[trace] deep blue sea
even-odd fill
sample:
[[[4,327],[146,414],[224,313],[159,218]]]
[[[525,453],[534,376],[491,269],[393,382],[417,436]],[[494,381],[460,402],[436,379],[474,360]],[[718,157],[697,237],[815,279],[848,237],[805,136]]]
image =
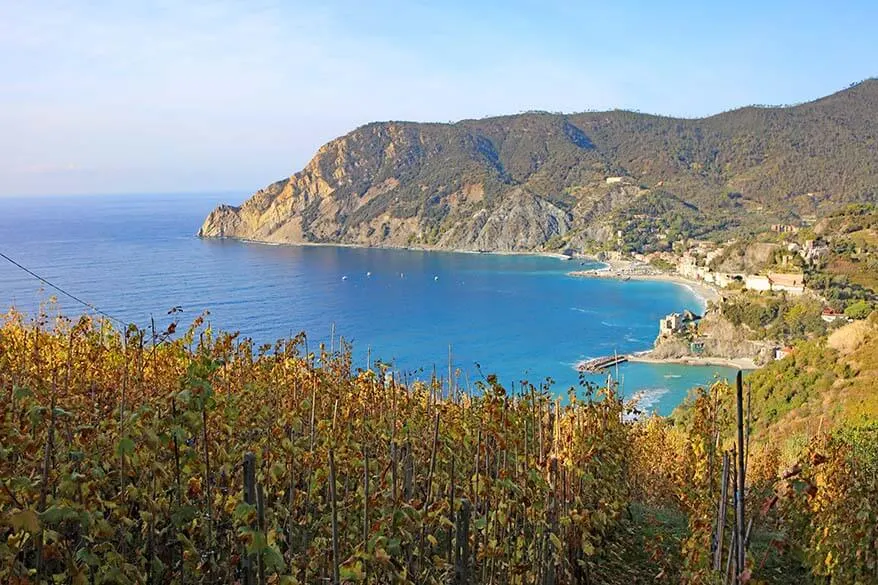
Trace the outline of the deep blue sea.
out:
[[[565,273],[581,267],[579,262],[540,257],[324,247],[275,246],[198,239],[195,235],[203,219],[217,203],[240,203],[245,194],[186,195],[153,195],[0,198],[0,250],[37,273],[121,320],[146,325],[152,315],[165,324],[170,307],[183,307],[183,324],[208,309],[213,327],[234,330],[263,343],[305,330],[312,348],[329,340],[331,330],[353,344],[356,367],[365,367],[368,354],[413,377],[428,378],[435,366],[440,375],[447,371],[449,344],[461,384],[472,383],[494,372],[507,387],[525,378],[535,383],[551,377],[560,396],[579,381],[573,365],[585,358],[648,349],[657,334],[658,320],[663,314],[684,309],[700,310],[698,299],[687,289],[670,283],[571,278]],[[645,391],[644,406],[666,414],[681,401],[690,387],[733,373],[728,368],[627,364],[618,368],[625,395]],[[33,312],[53,294],[65,315],[75,315],[88,310],[50,289],[12,265],[0,259],[0,306]]]

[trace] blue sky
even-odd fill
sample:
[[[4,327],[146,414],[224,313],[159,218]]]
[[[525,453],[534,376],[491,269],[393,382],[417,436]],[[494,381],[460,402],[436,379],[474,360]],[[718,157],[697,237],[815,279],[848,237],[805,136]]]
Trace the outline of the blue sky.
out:
[[[357,1],[188,1],[146,2],[0,0],[0,195],[35,194],[216,191],[249,192],[301,168],[322,143],[372,120],[447,121],[530,110],[573,111],[620,108],[691,117],[707,115],[747,104],[782,104],[811,100],[878,73],[878,2],[750,2],[598,2],[563,0],[485,2]]]

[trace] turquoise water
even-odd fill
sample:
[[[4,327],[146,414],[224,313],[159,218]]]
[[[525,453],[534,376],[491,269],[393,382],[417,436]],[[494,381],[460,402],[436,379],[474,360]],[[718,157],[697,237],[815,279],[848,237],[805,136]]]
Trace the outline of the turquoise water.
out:
[[[163,323],[169,308],[182,305],[184,322],[208,308],[213,326],[237,331],[262,343],[305,330],[312,348],[322,341],[328,344],[331,330],[353,344],[356,367],[366,367],[367,355],[393,365],[394,370],[410,378],[428,378],[435,367],[441,376],[448,370],[449,344],[462,386],[495,372],[507,387],[524,379],[536,383],[552,377],[559,395],[579,383],[575,363],[595,356],[644,350],[652,345],[661,315],[684,309],[700,310],[698,299],[687,289],[670,283],[574,278],[566,276],[567,271],[591,267],[555,258],[325,247],[270,246],[250,243],[201,240],[194,236],[206,214],[218,203],[243,198],[226,194],[8,198],[0,200],[0,250],[49,280],[126,322],[148,323],[151,315]],[[625,364],[618,369],[625,395],[644,392],[644,406],[667,414],[691,387],[731,373],[727,368],[640,364]],[[33,311],[55,291],[41,289],[40,283],[4,261],[0,265],[0,305]],[[59,295],[58,302],[67,314],[80,313],[84,308]]]

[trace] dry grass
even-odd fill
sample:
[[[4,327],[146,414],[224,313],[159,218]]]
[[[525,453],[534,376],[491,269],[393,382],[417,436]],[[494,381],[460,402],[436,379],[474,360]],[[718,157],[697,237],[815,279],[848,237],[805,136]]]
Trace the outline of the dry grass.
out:
[[[857,425],[878,419],[878,339],[878,315],[872,318],[849,324],[832,333],[822,349],[811,344],[800,346],[797,350],[807,355],[807,359],[790,357],[754,374],[754,407],[759,419],[773,411],[778,413],[769,424],[758,424],[754,430],[754,439],[775,444],[786,460],[797,453],[815,434],[845,425]]]
[[[831,333],[828,338],[828,345],[844,356],[852,353],[862,346],[866,341],[869,334],[872,330],[872,325],[865,321],[855,321]]]

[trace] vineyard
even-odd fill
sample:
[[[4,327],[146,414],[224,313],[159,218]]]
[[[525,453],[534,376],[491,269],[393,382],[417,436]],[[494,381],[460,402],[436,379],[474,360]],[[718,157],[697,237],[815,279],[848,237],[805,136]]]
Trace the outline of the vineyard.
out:
[[[381,366],[355,370],[347,347],[310,350],[304,335],[259,347],[235,334],[213,332],[201,317],[180,334],[175,323],[162,330],[116,329],[86,317],[29,320],[13,311],[0,329],[0,579],[4,583],[244,583],[306,583],[581,584],[651,582],[720,583],[724,576],[710,565],[723,453],[735,443],[729,428],[729,385],[720,383],[696,393],[678,418],[629,421],[629,409],[612,389],[584,387],[562,403],[546,385],[519,384],[512,393],[488,375],[471,394],[443,379],[403,385]],[[817,435],[795,461],[786,461],[768,445],[754,445],[749,455],[748,504],[759,524],[741,581],[784,582],[785,563],[794,562],[804,575],[826,575],[835,583],[877,583],[878,426]],[[680,537],[641,529],[643,511],[669,510],[683,519]],[[756,539],[771,534],[759,551]]]

